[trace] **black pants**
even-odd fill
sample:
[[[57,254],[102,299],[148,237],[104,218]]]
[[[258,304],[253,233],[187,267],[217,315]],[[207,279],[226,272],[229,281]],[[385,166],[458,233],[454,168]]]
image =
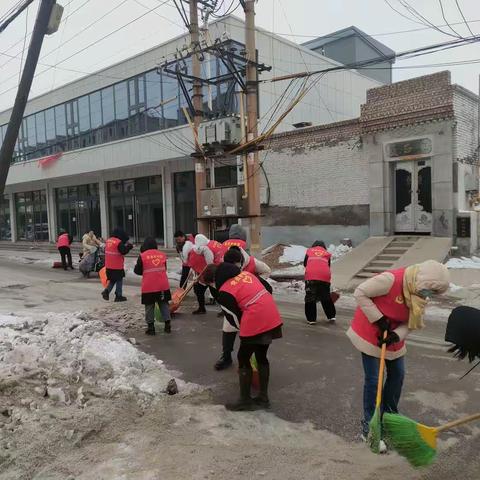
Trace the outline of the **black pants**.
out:
[[[187,279],[190,272],[190,267],[188,266],[183,265],[182,268],[181,277],[179,286],[181,287],[179,288],[185,288]]]
[[[70,247],[65,246],[63,247],[59,247],[58,249],[61,256],[61,260],[63,269],[67,271],[67,260],[68,262],[68,267],[73,268],[71,251]]]
[[[336,309],[330,295],[330,283],[316,280],[310,280],[305,282],[305,313],[307,321],[316,321],[317,315],[317,309],[316,304],[319,300],[321,303],[327,319],[332,319],[336,317]]]
[[[216,294],[215,289],[211,287],[204,285],[200,284],[198,282],[194,284],[194,292],[197,298],[198,304],[200,309],[205,309],[205,293],[208,288],[209,288],[212,295],[215,299]]]
[[[267,352],[270,345],[268,344],[265,345],[261,344],[253,344],[241,342],[237,357],[238,358],[239,368],[251,368],[250,359],[253,354],[255,354],[256,360],[259,365],[269,365],[269,362],[267,358]]]

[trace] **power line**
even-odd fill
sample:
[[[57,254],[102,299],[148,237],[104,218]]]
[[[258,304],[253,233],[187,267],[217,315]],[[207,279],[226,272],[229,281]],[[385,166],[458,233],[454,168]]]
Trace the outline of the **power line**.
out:
[[[19,6],[17,10],[13,13],[0,24],[0,33],[2,32],[25,10],[27,9],[34,0],[25,0],[23,4]]]
[[[442,16],[445,22],[452,32],[459,37],[461,37],[461,36],[449,23],[446,17],[444,9],[442,0],[438,0],[439,2],[440,7]]]
[[[465,17],[461,8],[458,0],[455,0],[456,5],[458,10],[459,11],[466,26],[472,36],[476,36],[475,35],[471,29]]]

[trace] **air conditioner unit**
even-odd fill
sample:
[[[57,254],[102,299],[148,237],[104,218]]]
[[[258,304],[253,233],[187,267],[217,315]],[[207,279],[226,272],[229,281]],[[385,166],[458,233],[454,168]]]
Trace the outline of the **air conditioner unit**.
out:
[[[240,118],[233,116],[202,123],[200,126],[200,130],[199,134],[200,142],[204,145],[213,145],[217,144],[222,145],[236,145],[240,143],[242,139],[242,132]]]

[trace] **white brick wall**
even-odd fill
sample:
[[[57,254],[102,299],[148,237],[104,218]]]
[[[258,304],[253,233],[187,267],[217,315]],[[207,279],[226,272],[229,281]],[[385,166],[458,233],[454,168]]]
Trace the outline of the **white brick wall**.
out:
[[[264,167],[270,183],[271,193],[270,205],[274,206],[309,207],[327,207],[345,205],[364,205],[369,203],[368,179],[368,163],[355,139],[345,142],[341,142],[332,146],[328,145],[314,147],[308,146],[303,149],[296,149],[286,148],[279,151],[271,151],[263,155],[265,159]]]

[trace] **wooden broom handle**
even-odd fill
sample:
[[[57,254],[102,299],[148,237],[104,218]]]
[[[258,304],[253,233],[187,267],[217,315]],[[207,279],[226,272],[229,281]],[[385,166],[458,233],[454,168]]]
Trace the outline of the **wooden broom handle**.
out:
[[[468,423],[475,421],[480,419],[480,413],[470,415],[448,423],[439,427],[437,427],[437,431],[440,432],[452,429],[452,428]]]
[[[381,349],[380,363],[376,398],[376,408],[380,408],[382,396],[383,386],[383,382],[385,366],[385,358],[387,345],[383,342]],[[383,335],[384,341],[387,337],[388,331],[386,330]]]
[[[197,279],[198,280],[193,281],[185,290],[183,294],[180,298],[178,304],[179,305],[194,286],[197,283],[201,276],[204,272],[206,268],[206,266],[199,275]]]

